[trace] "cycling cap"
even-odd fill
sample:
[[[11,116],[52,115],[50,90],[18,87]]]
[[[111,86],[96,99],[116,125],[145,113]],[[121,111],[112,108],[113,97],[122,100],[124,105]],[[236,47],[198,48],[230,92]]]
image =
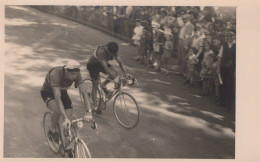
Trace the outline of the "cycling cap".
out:
[[[74,60],[69,60],[65,66],[66,69],[79,69],[80,67],[80,63]]]
[[[117,43],[113,42],[109,42],[107,45],[108,51],[114,54],[116,54],[118,52],[118,48],[119,48]]]

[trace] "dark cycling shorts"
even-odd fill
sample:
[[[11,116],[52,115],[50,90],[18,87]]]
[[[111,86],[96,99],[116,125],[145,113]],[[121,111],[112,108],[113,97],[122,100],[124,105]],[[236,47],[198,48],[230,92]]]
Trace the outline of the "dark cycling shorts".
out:
[[[96,59],[92,58],[88,61],[87,66],[87,70],[88,70],[92,81],[94,81],[98,79],[100,71],[101,72],[103,72],[101,73],[107,74],[107,73],[100,62]],[[109,67],[112,65],[108,64],[108,68]]]
[[[66,109],[72,109],[72,103],[69,96],[68,95],[67,91],[66,90],[62,90],[61,93],[61,99],[65,110]],[[41,95],[43,99],[44,103],[45,101],[47,105],[49,101],[55,99],[54,96],[54,94],[50,92],[45,91],[41,91]]]

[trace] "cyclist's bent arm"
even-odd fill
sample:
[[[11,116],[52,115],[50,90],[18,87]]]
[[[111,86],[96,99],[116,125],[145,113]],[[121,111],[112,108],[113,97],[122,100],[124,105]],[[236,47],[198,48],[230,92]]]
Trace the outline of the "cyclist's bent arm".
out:
[[[83,84],[82,82],[80,85],[79,83],[79,88],[80,92],[83,96],[85,107],[86,111],[89,112],[92,110],[89,100],[89,96],[88,95],[87,90]]]
[[[125,70],[123,66],[123,65],[118,57],[115,57],[115,59],[119,65],[120,68],[124,74],[125,76],[126,74]]]
[[[101,63],[108,75],[112,77],[112,78],[116,78],[116,76],[114,76],[108,67],[108,65],[106,61],[101,61]]]
[[[60,87],[52,87],[54,95],[55,100],[57,101],[58,107],[60,111],[62,116],[63,116],[64,120],[67,119],[68,119],[68,117],[65,111],[64,106],[62,102],[61,97]]]

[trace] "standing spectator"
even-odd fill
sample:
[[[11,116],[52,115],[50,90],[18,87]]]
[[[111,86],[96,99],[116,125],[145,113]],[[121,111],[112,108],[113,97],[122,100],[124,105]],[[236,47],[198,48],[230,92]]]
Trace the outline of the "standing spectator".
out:
[[[145,26],[143,29],[143,33],[141,37],[140,43],[140,47],[139,50],[141,58],[141,63],[139,64],[143,64],[147,65],[148,63],[148,52],[150,49],[150,42],[149,42],[151,38],[150,39],[150,34],[147,28]]]
[[[189,21],[190,16],[187,14],[183,16],[183,20],[184,24],[181,29],[179,34],[178,47],[178,62],[181,74],[182,72],[183,76],[185,76],[186,62],[185,64],[186,55],[187,51],[183,51],[188,48],[191,38],[191,37],[194,27]]]
[[[166,40],[164,44],[164,47],[162,59],[162,63],[164,64],[165,68],[165,75],[168,75],[169,74],[170,66],[170,61],[173,49],[172,38],[172,33],[170,32],[165,32],[165,36]]]
[[[179,11],[177,14],[177,23],[180,28],[184,25],[183,19],[182,18],[184,14],[185,16],[185,12],[183,11]]]
[[[132,22],[134,9],[133,6],[127,6],[126,9],[126,15],[124,23],[125,32],[125,36],[128,38],[131,38],[132,34],[132,30],[134,27]]]
[[[116,15],[115,13],[116,19],[116,23],[118,30],[117,28],[117,33],[123,36],[125,36],[124,23],[126,15],[125,13],[126,9],[126,7],[124,6],[119,6],[118,8],[117,6]]]
[[[201,57],[201,54],[203,50],[203,40],[205,37],[204,33],[206,32],[205,29],[201,28],[201,25],[198,23],[196,23],[196,28],[194,36],[192,40],[191,48],[192,47],[196,50],[194,51],[197,57],[197,58]]]
[[[137,61],[140,60],[140,50],[139,52],[140,45],[140,41],[143,31],[143,26],[141,26],[141,21],[142,20],[138,19],[136,21],[136,28],[135,26],[133,33],[134,31],[134,34],[132,38],[133,42],[137,49],[137,56],[135,60]]]
[[[191,86],[195,85],[194,84],[194,80],[195,66],[198,62],[198,60],[194,52],[194,48],[189,48],[188,51],[187,58],[187,62],[186,77],[186,81],[183,83],[186,84],[190,83]]]
[[[105,7],[103,7],[102,14],[102,18],[101,16],[102,19],[101,24],[103,28],[107,28],[109,23],[108,21],[109,21],[107,12],[107,8]]]
[[[161,26],[165,26],[167,21],[167,12],[164,10],[163,9],[160,13],[160,24]]]
[[[155,69],[156,72],[160,72],[161,70],[161,59],[163,52],[164,38],[165,40],[164,36],[164,32],[162,26],[160,29],[156,30],[155,34],[154,43],[154,48],[155,60],[157,63],[157,67]]]
[[[194,71],[194,81],[199,83],[201,81],[199,76],[201,69],[201,63],[203,56],[203,51],[204,41],[205,35],[203,34],[207,31],[203,28],[200,27],[202,26],[198,23],[196,23],[196,28],[194,36],[192,40],[192,42],[191,46],[194,50],[194,52],[197,58],[198,58],[198,62],[199,63],[195,64]],[[199,85],[201,85],[200,83]]]
[[[175,55],[173,56],[177,56],[178,41],[180,27],[178,25],[177,19],[174,20],[176,21],[174,21],[172,26],[173,40],[174,51]]]
[[[210,48],[210,42],[206,41],[205,42],[205,48],[204,55],[201,65],[202,63],[202,67],[200,75],[201,75],[202,83],[202,94],[205,95],[210,95],[212,93],[213,87],[213,66],[212,66],[214,62],[214,54],[212,50]]]
[[[152,21],[159,23],[160,21],[160,17],[159,10],[160,9],[156,8],[155,7],[154,12],[152,17]]]
[[[220,105],[225,107],[234,109],[235,107],[235,82],[236,62],[236,53],[235,34],[235,30],[230,30],[228,33],[227,38],[227,42],[224,43],[221,47],[218,57],[219,57],[218,72],[220,75],[222,79],[223,83],[220,87]]]
[[[160,24],[157,22],[152,20],[151,25],[152,29],[151,34],[152,38],[150,44],[151,42],[151,50],[149,56],[150,54],[151,63],[150,61],[149,67],[154,67],[154,65],[156,61],[156,56],[155,52],[158,52],[159,50],[158,46],[155,44],[156,40],[158,34],[157,34],[159,27],[160,29]]]

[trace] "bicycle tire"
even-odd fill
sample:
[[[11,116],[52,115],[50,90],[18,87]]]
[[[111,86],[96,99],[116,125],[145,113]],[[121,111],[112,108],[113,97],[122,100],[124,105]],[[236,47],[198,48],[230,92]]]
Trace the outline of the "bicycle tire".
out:
[[[122,93],[118,93],[115,98],[113,104],[113,111],[116,119],[119,123],[119,124],[125,128],[130,129],[131,129],[137,126],[138,122],[139,122],[140,114],[139,108],[137,102],[133,96],[126,92],[120,92]],[[123,97],[123,101],[125,105],[126,104],[126,100],[125,102],[126,96],[128,97],[127,102],[132,102],[132,105],[131,105],[133,109],[130,110],[131,112],[129,113],[129,108],[126,107],[122,109],[118,108],[116,101],[119,99],[120,101],[120,106],[122,106],[122,102],[120,99],[120,97]],[[130,116],[136,116],[134,121],[131,121]],[[131,124],[126,124],[123,122],[127,121]],[[121,116],[120,118],[120,114],[123,114],[122,118]],[[130,114],[131,113],[131,115]]]
[[[59,151],[59,147],[58,144],[51,139],[49,139],[48,134],[49,131],[51,127],[51,124],[49,127],[47,123],[48,122],[52,123],[51,122],[51,118],[53,113],[51,112],[46,112],[43,117],[43,124],[44,134],[48,144],[53,152],[56,153],[60,152]]]
[[[74,157],[77,158],[91,158],[91,155],[89,150],[86,144],[82,139],[78,139],[78,140],[79,141],[75,142],[74,149]]]

